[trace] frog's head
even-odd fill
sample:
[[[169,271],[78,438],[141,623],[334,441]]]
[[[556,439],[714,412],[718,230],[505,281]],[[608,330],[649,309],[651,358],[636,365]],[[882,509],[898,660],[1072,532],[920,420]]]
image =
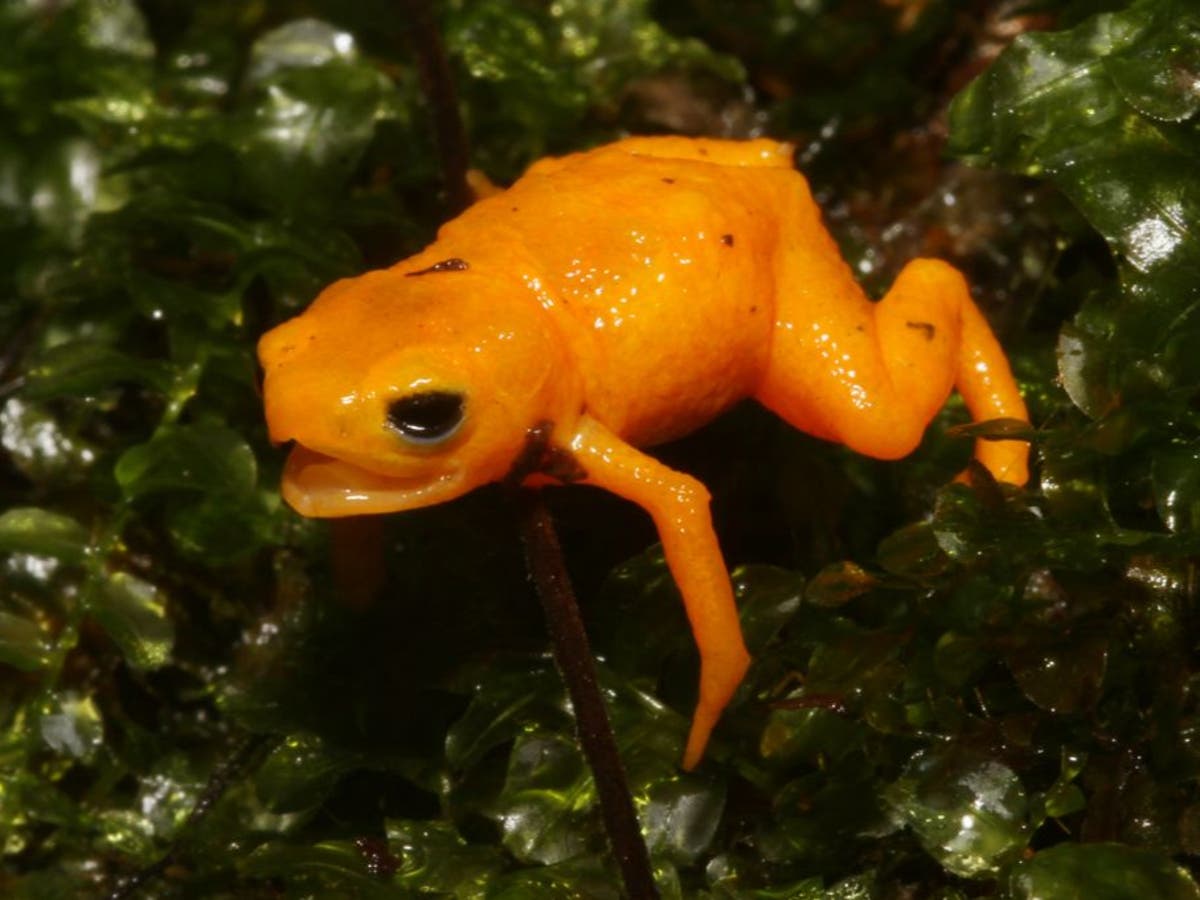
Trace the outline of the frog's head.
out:
[[[522,452],[529,430],[545,421],[559,422],[578,411],[578,399],[552,322],[523,285],[452,264],[415,271],[410,264],[341,281],[327,288],[306,312],[265,334],[259,345],[267,421],[272,441],[295,441],[283,477],[283,498],[304,516],[329,517],[404,510],[438,503],[505,476]]]

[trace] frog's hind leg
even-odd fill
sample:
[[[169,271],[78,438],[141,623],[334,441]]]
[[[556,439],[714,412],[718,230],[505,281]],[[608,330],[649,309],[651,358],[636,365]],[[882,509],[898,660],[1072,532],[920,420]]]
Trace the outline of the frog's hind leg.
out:
[[[957,270],[938,260],[918,259],[906,265],[882,301],[875,304],[865,297],[819,220],[814,206],[796,205],[794,227],[784,230],[777,274],[776,325],[765,374],[755,395],[762,403],[802,430],[843,444],[866,455],[890,459],[906,455],[919,445],[924,430],[954,387],[961,393],[974,420],[1013,418],[1027,421],[1026,410],[1005,356]],[[976,457],[998,479],[1017,484],[1026,482],[1028,446],[1020,441],[980,441],[976,444]]]

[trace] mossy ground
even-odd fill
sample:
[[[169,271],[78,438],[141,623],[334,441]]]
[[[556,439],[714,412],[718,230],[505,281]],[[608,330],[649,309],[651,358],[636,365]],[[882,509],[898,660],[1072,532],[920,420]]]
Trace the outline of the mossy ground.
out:
[[[1200,547],[1200,91],[1200,14],[1184,0],[1040,3],[636,0],[458,1],[433,5],[454,66],[475,165],[503,182],[533,159],[634,132],[765,133],[792,140],[848,259],[876,294],[913,255],[940,255],[965,269],[1012,358],[1033,412],[1036,477],[1026,490],[952,482],[976,432],[953,402],[911,460],[879,464],[795,433],[747,406],[660,454],[708,483],[757,662],[699,771],[676,769],[696,675],[694,649],[648,522],[617,500],[574,488],[553,498],[664,896],[726,898],[1193,898],[1200,837],[1197,552]],[[261,331],[301,309],[328,281],[408,255],[431,237],[446,208],[428,110],[416,77],[401,3],[25,0],[0,7],[0,237],[0,893],[14,897],[104,896],[140,872],[144,897],[616,897],[594,798],[500,492],[347,530],[299,519],[278,501],[281,452],[265,441],[252,347]],[[365,604],[376,566],[382,599]]]

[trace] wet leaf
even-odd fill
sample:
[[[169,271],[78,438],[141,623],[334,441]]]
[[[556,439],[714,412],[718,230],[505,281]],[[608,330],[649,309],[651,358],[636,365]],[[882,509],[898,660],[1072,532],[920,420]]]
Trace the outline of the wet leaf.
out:
[[[994,876],[1003,864],[1016,856],[1025,845],[1028,836],[1025,821],[1027,803],[1024,788],[1014,772],[1002,763],[953,748],[943,748],[923,752],[914,758],[901,777],[887,788],[884,795],[894,815],[913,830],[923,847],[949,871],[962,877],[975,878]]]
[[[108,199],[101,196],[102,184],[100,178],[101,158],[96,146],[81,140],[67,140],[32,164],[30,192],[30,205],[38,224],[65,244],[77,244],[82,240],[85,224],[101,202]]]
[[[488,169],[515,174],[516,150],[526,159],[541,155],[567,130],[586,127],[585,116],[590,106],[612,104],[633,79],[671,68],[701,70],[733,82],[743,77],[741,66],[730,57],[719,55],[697,41],[672,36],[652,18],[647,0],[569,0],[541,8],[490,2],[451,5],[444,23],[447,47],[462,69],[461,89],[475,111],[471,121],[475,135],[505,135],[505,139],[486,152],[496,160]],[[503,110],[494,108],[490,101],[499,95],[508,98]]]
[[[388,844],[399,865],[392,879],[399,886],[423,892],[436,891],[454,892],[462,896],[484,890],[506,866],[501,850],[494,848],[468,844],[448,823],[404,820],[387,822]]]
[[[503,844],[517,859],[549,865],[569,859],[581,853],[594,838],[594,787],[579,750],[573,741],[558,736],[519,736],[512,752],[503,788],[489,812],[503,832]]]
[[[1085,631],[1074,634],[1039,634],[1032,631],[1020,637],[1016,643],[1005,652],[1005,660],[1022,691],[1029,700],[1047,711],[1059,714],[1082,711],[1093,705],[1099,697],[1109,655],[1109,641],[1105,634]]]
[[[1030,424],[1019,419],[1007,418],[999,418],[950,427],[946,432],[946,436],[979,438],[987,440],[1021,440],[1030,441],[1036,437],[1036,431]]]
[[[1063,387],[1073,402],[1083,411],[1096,419],[1115,406],[1117,399],[1115,393],[1108,388],[1106,362],[1103,345],[1098,342],[1095,335],[1076,328],[1068,324],[1060,331],[1057,351],[1059,372]]]
[[[761,754],[767,760],[788,763],[800,760],[819,765],[857,753],[861,749],[864,738],[863,725],[836,708],[832,709],[819,705],[824,698],[828,706],[843,702],[842,698],[834,697],[827,698],[806,696],[801,693],[793,709],[787,700],[781,701],[771,714],[762,734]],[[806,707],[799,704],[812,704]]]
[[[1200,897],[1200,889],[1185,870],[1168,858],[1148,850],[1115,844],[1064,844],[1039,852],[1031,860],[1018,863],[1007,877],[1007,895],[1017,900],[1064,900],[1081,897],[1091,900],[1125,900],[1129,898],[1154,897],[1163,900],[1193,900]]]
[[[209,492],[232,495],[244,494],[254,487],[257,477],[257,466],[253,452],[239,433],[220,425],[185,425],[164,429],[148,442],[131,448],[117,462],[114,473],[126,497],[132,500],[163,492]]]
[[[91,698],[64,693],[57,698],[54,704],[43,710],[38,723],[39,734],[46,745],[55,752],[85,762],[91,759],[103,744],[103,726],[99,711]]]
[[[257,879],[281,879],[294,888],[310,894],[316,892],[331,896],[351,896],[368,900],[387,900],[396,896],[395,891],[386,880],[371,870],[369,858],[355,841],[338,840],[307,844],[291,844],[281,841],[267,842],[258,847],[242,862],[241,871],[247,877]]]
[[[9,509],[0,514],[0,552],[21,552],[51,557],[67,563],[77,564],[83,562],[88,550],[89,536],[83,527],[73,518],[44,508],[27,507]]]
[[[743,632],[747,645],[753,653],[764,647],[795,614],[799,607],[806,588],[802,579],[792,572],[764,566],[742,566],[731,574],[738,603]]]
[[[679,865],[685,865],[693,862],[710,847],[721,821],[725,806],[725,791],[711,781],[692,775],[686,775],[675,779],[664,780],[653,783],[638,813],[649,851],[657,857],[664,857]]]
[[[944,570],[947,560],[929,523],[914,523],[891,534],[880,543],[878,550],[879,564],[886,570],[894,574],[918,578],[932,576]]]
[[[1194,74],[1200,67],[1200,29],[1195,8],[1178,0],[1141,0],[1120,11],[1096,15],[1063,32],[1021,35],[993,66],[956,99],[952,112],[952,147],[973,162],[988,162],[1051,179],[1105,238],[1122,266],[1125,301],[1108,314],[1109,328],[1092,332],[1081,322],[1059,342],[1063,379],[1074,401],[1092,415],[1105,406],[1107,386],[1094,373],[1108,370],[1118,385],[1171,387],[1175,373],[1155,366],[1134,345],[1157,346],[1175,331],[1195,301],[1193,289],[1200,266],[1195,233],[1200,217],[1200,195],[1193,178],[1199,150],[1179,124],[1194,116],[1197,108]]]
[[[165,598],[155,586],[140,578],[119,571],[107,577],[96,590],[87,610],[101,625],[120,649],[126,660],[133,668],[148,669],[160,667],[167,663],[175,637],[174,627],[164,608]]]
[[[253,47],[246,85],[252,93],[253,109],[239,135],[239,147],[252,190],[266,202],[288,208],[310,206],[315,198],[307,191],[328,192],[336,189],[353,171],[372,136],[377,122],[395,113],[392,88],[382,73],[359,58],[354,36],[323,22],[310,19],[289,23],[263,36]],[[309,186],[305,193],[297,193],[293,187],[298,177]]]
[[[68,395],[85,395],[122,383],[135,383],[165,391],[170,385],[170,375],[161,361],[138,359],[93,341],[72,342],[57,346],[41,356],[36,364],[29,369],[25,395],[34,399]]]
[[[536,666],[514,666],[512,672],[490,668],[485,674],[487,678],[477,683],[475,696],[463,716],[456,722],[447,735],[446,754],[451,765],[465,767],[472,765],[496,745],[513,739],[538,716],[548,697],[561,704],[565,699],[562,686],[557,674],[547,660]]]
[[[1163,523],[1169,530],[1176,533],[1193,534],[1200,530],[1200,447],[1179,444],[1162,450],[1156,457],[1153,466],[1153,478],[1156,508]]]
[[[258,795],[271,810],[279,813],[308,812],[322,802],[333,788],[337,780],[354,762],[354,757],[332,751],[319,737],[311,735],[294,735],[283,740],[273,751],[256,774],[255,783]]]
[[[96,447],[88,438],[51,415],[44,406],[26,401],[23,397],[15,396],[9,398],[0,409],[0,444],[10,457],[15,467],[33,481],[64,485],[79,481],[85,476],[97,457]]]
[[[45,623],[27,617],[0,611],[0,662],[22,671],[34,671],[45,668],[50,665],[53,659],[54,644]]]
[[[986,642],[976,637],[948,632],[940,637],[935,650],[934,663],[939,677],[955,686],[963,686],[969,683],[979,670],[991,661],[990,648]]]
[[[808,602],[824,607],[833,608],[840,606],[870,590],[877,584],[877,579],[866,571],[862,566],[850,561],[839,561],[821,570],[806,587],[805,598]]]
[[[497,878],[489,887],[487,895],[491,900],[592,900],[620,900],[622,895],[616,874],[612,868],[604,865],[594,857],[581,857],[553,865],[522,869]],[[656,874],[656,881],[663,896],[669,898],[680,897],[677,879],[671,870],[665,872],[660,868]]]
[[[206,496],[171,508],[167,515],[168,527],[173,541],[182,552],[196,558],[204,558],[213,563],[234,561],[256,552],[277,534],[277,523],[270,513],[266,499],[254,494],[234,498],[227,496]]]

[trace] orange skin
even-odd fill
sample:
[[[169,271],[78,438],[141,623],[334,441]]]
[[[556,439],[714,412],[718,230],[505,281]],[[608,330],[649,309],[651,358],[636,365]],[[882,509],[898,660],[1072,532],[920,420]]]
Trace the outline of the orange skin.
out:
[[[683,760],[685,769],[697,765],[714,726],[749,666],[727,570],[712,526],[705,487],[636,449],[683,435],[751,396],[799,429],[873,457],[895,459],[911,452],[953,388],[958,388],[975,420],[1028,417],[1006,359],[957,270],[940,261],[919,258],[905,267],[882,302],[866,299],[825,228],[804,178],[791,167],[791,146],[768,140],[742,142],[666,137],[626,139],[585,153],[541,160],[510,188],[482,200],[442,228],[435,243],[409,260],[329,286],[304,314],[271,330],[260,342],[266,413],[272,440],[297,442],[284,469],[283,496],[301,515],[329,517],[408,510],[453,499],[485,483],[515,478],[531,484],[575,480],[609,490],[643,507],[656,523],[669,567],[682,595],[701,656],[699,695]],[[979,441],[975,456],[999,480],[1019,485],[1027,480],[1027,445],[1014,441]],[[531,454],[531,434],[545,443]]]

